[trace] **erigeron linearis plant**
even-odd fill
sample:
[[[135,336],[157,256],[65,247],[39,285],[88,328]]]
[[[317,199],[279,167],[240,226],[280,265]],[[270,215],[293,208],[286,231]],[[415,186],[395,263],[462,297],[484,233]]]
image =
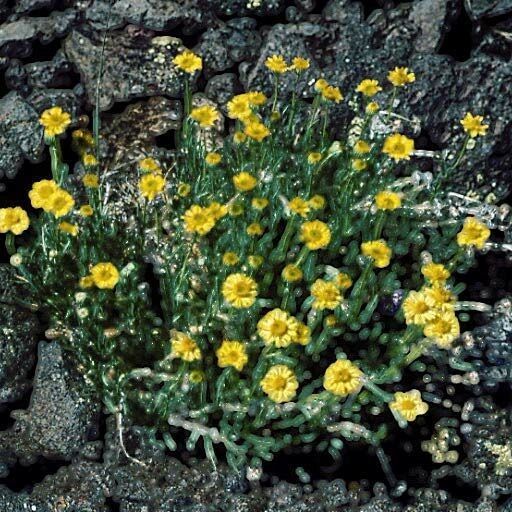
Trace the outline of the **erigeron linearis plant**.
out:
[[[340,89],[319,77],[311,106],[297,97],[280,98],[281,76],[304,73],[310,61],[298,56],[289,64],[281,55],[270,56],[265,63],[275,79],[273,97],[254,90],[233,97],[224,108],[233,125],[222,146],[208,151],[199,142],[201,132],[213,129],[221,113],[211,105],[194,106],[188,79],[203,68],[201,58],[188,50],[177,55],[172,63],[183,73],[185,115],[171,183],[162,164],[150,156],[137,163],[140,196],[132,208],[137,222],[130,230],[109,212],[101,166],[93,149],[98,142],[86,129],[74,130],[72,140],[86,170],[79,192],[70,193],[67,165],[62,160],[59,138],[71,124],[71,116],[56,106],[40,116],[51,155],[52,179],[35,182],[29,195],[32,206],[43,211],[31,221],[34,237],[16,249],[14,237],[29,229],[29,215],[19,207],[0,210],[0,225],[19,275],[50,322],[49,336],[58,338],[73,355],[81,372],[101,395],[110,413],[116,414],[122,445],[122,417],[156,425],[169,449],[176,450],[175,431],[189,431],[186,447],[191,450],[201,438],[207,457],[215,464],[218,444],[223,445],[229,465],[238,469],[248,464],[255,469],[283,448],[312,443],[339,458],[342,444],[338,438],[361,439],[378,446],[395,419],[402,428],[429,410],[425,396],[401,383],[425,368],[416,362],[430,352],[446,358],[461,332],[456,311],[475,306],[456,299],[463,287],[453,276],[472,265],[474,251],[485,247],[491,230],[477,217],[439,221],[428,208],[441,194],[442,178],[455,169],[471,141],[488,130],[481,117],[467,113],[460,123],[467,136],[457,159],[439,163],[440,170],[434,184],[411,177],[414,141],[393,129],[392,100],[416,78],[407,68],[394,68],[387,77],[392,92],[390,105],[382,107],[377,102],[383,87],[376,79],[364,79],[351,96],[360,120],[344,141],[333,141],[327,125],[332,105],[344,101]],[[144,277],[149,264],[158,280],[162,314],[157,314],[145,290]],[[369,416],[377,416],[381,427],[371,430]],[[387,134],[372,129],[376,122],[386,125]]]

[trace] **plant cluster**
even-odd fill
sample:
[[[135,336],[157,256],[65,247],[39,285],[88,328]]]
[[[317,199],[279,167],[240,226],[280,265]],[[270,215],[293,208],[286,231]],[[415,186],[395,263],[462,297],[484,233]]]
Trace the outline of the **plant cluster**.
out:
[[[363,79],[349,99],[355,113],[344,140],[332,140],[328,123],[333,107],[345,100],[339,88],[320,77],[314,84],[311,104],[296,96],[280,97],[282,76],[299,75],[309,68],[309,60],[298,56],[290,63],[277,54],[265,62],[276,83],[270,99],[262,91],[249,91],[231,98],[223,111],[233,122],[219,147],[205,149],[201,134],[215,129],[222,114],[215,105],[194,103],[188,79],[202,69],[201,57],[187,50],[173,59],[185,82],[185,115],[170,181],[168,168],[150,155],[136,163],[139,196],[132,206],[135,221],[129,228],[109,213],[97,138],[85,129],[74,130],[70,137],[86,171],[78,188],[73,189],[60,150],[61,137],[72,123],[69,115],[56,106],[40,116],[51,155],[52,179],[35,182],[29,195],[32,206],[41,212],[31,220],[32,238],[16,249],[14,237],[29,229],[29,215],[19,207],[0,210],[0,231],[6,234],[12,263],[51,324],[47,336],[58,338],[72,354],[85,378],[100,393],[111,414],[157,426],[169,449],[176,450],[175,432],[188,431],[187,449],[192,449],[201,438],[207,457],[215,463],[218,444],[224,445],[227,461],[233,468],[256,467],[286,447],[312,444],[338,458],[344,439],[360,439],[377,446],[395,421],[403,428],[429,411],[428,398],[408,385],[425,366],[421,359],[433,350],[448,355],[460,334],[459,312],[472,306],[457,299],[463,288],[454,275],[472,265],[474,251],[484,248],[491,233],[485,222],[475,217],[438,219],[429,208],[442,197],[443,178],[455,170],[463,154],[487,129],[482,117],[467,113],[460,123],[467,136],[458,157],[438,162],[440,169],[434,181],[423,180],[410,161],[415,155],[414,141],[399,130],[405,120],[392,111],[393,101],[416,77],[409,69],[398,67],[388,73],[386,86],[375,79]],[[147,271],[152,271],[159,290],[148,290]],[[389,105],[378,103],[387,90],[391,90]]]

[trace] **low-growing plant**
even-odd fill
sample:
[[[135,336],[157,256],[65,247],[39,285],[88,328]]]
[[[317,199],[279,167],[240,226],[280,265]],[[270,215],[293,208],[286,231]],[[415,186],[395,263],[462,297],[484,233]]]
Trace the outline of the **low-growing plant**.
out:
[[[307,72],[310,61],[298,56],[290,63],[276,54],[265,62],[276,83],[272,98],[253,90],[233,97],[222,110],[232,122],[217,146],[206,134],[217,131],[222,114],[215,105],[192,98],[189,78],[203,67],[200,57],[187,50],[173,59],[184,79],[184,119],[174,160],[169,166],[149,156],[135,163],[139,193],[119,216],[112,207],[96,137],[83,128],[72,132],[72,144],[81,156],[85,174],[70,176],[60,150],[60,139],[71,123],[71,117],[56,106],[40,116],[51,157],[52,179],[35,182],[29,195],[32,206],[42,212],[30,220],[33,235],[17,248],[14,238],[30,227],[27,213],[19,207],[0,210],[0,225],[19,276],[49,321],[48,337],[57,338],[68,349],[87,382],[99,392],[109,412],[116,415],[122,439],[123,417],[157,427],[169,449],[176,450],[175,432],[188,431],[187,450],[201,440],[208,458],[215,464],[219,451],[214,445],[223,445],[228,463],[234,468],[250,467],[255,470],[285,447],[312,444],[338,458],[344,440],[360,439],[378,447],[395,421],[403,428],[428,411],[428,398],[408,386],[424,368],[424,356],[448,357],[460,333],[459,311],[486,306],[457,300],[464,287],[454,276],[470,268],[475,251],[484,248],[491,233],[484,221],[459,208],[458,216],[446,210],[445,178],[454,172],[464,154],[487,129],[482,117],[467,113],[461,122],[466,135],[459,155],[434,155],[436,175],[417,171],[411,159],[420,153],[406,134],[407,120],[393,111],[394,101],[416,77],[407,67],[389,71],[387,87],[372,79],[364,79],[348,99],[355,115],[342,140],[333,140],[329,121],[334,106],[343,101],[341,90],[320,77],[312,86],[312,103],[296,95],[281,97],[282,76]],[[389,105],[378,104],[384,88],[391,89]],[[158,290],[149,290],[148,272],[152,272]]]

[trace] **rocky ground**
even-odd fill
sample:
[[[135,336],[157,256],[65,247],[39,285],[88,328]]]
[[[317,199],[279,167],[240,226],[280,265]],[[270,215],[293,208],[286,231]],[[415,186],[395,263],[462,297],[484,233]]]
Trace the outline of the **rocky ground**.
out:
[[[401,4],[391,1],[305,0],[0,0],[0,68],[4,74],[0,104],[0,178],[5,192],[0,202],[13,204],[35,177],[47,174],[39,112],[57,103],[71,112],[77,125],[91,114],[97,92],[99,62],[103,47],[105,64],[99,93],[106,157],[120,168],[144,153],[168,154],[181,116],[180,83],[168,61],[181,44],[202,54],[205,72],[195,85],[199,95],[220,104],[246,87],[268,88],[262,63],[270,53],[310,57],[313,67],[300,85],[306,95],[313,79],[321,73],[345,91],[367,76],[383,78],[388,68],[404,64],[415,70],[417,79],[402,110],[417,122],[417,146],[427,149],[455,148],[461,141],[458,119],[468,110],[485,114],[491,126],[489,138],[466,158],[453,180],[454,187],[492,202],[506,198],[512,181],[512,105],[509,98],[512,79],[512,2],[508,0],[419,0]],[[165,455],[161,444],[151,432],[133,427],[126,430],[128,452],[145,461],[146,467],[127,460],[120,450],[115,425],[106,420],[95,397],[84,395],[82,383],[56,342],[43,341],[37,317],[15,304],[23,295],[12,283],[12,272],[6,264],[0,270],[0,485],[0,511],[87,511],[160,512],[254,511],[477,512],[512,511],[512,480],[510,471],[497,468],[510,455],[511,409],[506,398],[512,379],[512,316],[510,303],[502,301],[487,324],[478,331],[463,357],[479,362],[482,380],[465,423],[464,457],[457,466],[441,467],[428,479],[432,488],[409,492],[401,482],[389,489],[372,481],[333,480],[315,486],[282,483],[261,487],[222,469],[214,474],[204,463],[191,461],[186,465]],[[490,257],[482,261],[490,279],[475,278],[472,293],[491,303],[511,291],[509,263]],[[332,117],[333,130],[342,124],[349,114],[342,105]],[[489,443],[502,447],[502,459],[488,449]]]

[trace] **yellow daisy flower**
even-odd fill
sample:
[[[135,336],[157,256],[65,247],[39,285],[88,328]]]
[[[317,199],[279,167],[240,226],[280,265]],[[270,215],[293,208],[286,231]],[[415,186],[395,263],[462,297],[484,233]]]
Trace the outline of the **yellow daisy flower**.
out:
[[[265,138],[270,135],[270,131],[263,123],[259,122],[251,122],[245,126],[244,133],[249,137],[254,140],[261,142]]]
[[[145,157],[138,162],[139,169],[143,172],[148,172],[160,174],[162,171],[161,167],[155,159],[151,157]]]
[[[248,264],[253,268],[258,268],[263,264],[264,260],[263,256],[257,255],[249,255],[248,258]]]
[[[326,86],[326,87],[321,90],[322,97],[327,100],[332,101],[336,103],[339,103],[343,98],[343,97],[339,88],[340,87],[336,87],[329,85]]]
[[[268,199],[264,198],[253,198],[251,202],[252,207],[257,210],[263,210],[269,203]]]
[[[73,236],[77,236],[79,230],[78,226],[75,225],[65,221],[64,221],[60,223],[59,223],[58,227],[60,231],[69,234]]]
[[[309,206],[313,209],[316,210],[320,210],[324,208],[326,203],[326,202],[325,198],[321,195],[317,194],[310,198],[308,202]]]
[[[51,213],[57,218],[61,217],[68,214],[74,206],[75,202],[72,196],[66,191],[62,189],[58,189],[51,197],[48,201],[45,211],[49,211]]]
[[[364,160],[360,159],[354,159],[352,162],[352,169],[353,169],[357,171],[361,171],[367,168],[368,164]]]
[[[197,360],[201,360],[202,357],[200,349],[194,340],[184,333],[176,331],[171,333],[171,355],[176,358],[179,358],[187,362],[192,362]]]
[[[239,258],[237,254],[233,252],[228,252],[224,253],[222,258],[223,264],[230,266],[236,265],[239,261]]]
[[[436,314],[434,301],[429,296],[422,292],[410,291],[403,302],[402,307],[404,314],[405,320],[407,324],[423,325],[432,320]]]
[[[264,377],[260,382],[263,391],[273,401],[277,403],[289,402],[295,397],[298,386],[298,381],[293,371],[285,365],[273,365],[268,371]]]
[[[277,347],[284,347],[289,345],[297,339],[297,333],[298,321],[293,317],[289,315],[286,311],[277,308],[265,314],[258,322],[257,327],[259,336],[263,339],[265,345],[274,345]]]
[[[442,282],[437,282],[430,287],[426,287],[422,290],[424,294],[432,300],[434,304],[437,309],[446,310],[453,310],[453,307],[456,301],[456,296],[447,288],[446,288]]]
[[[310,207],[307,201],[299,197],[296,197],[290,201],[289,200],[288,207],[292,212],[305,218],[308,214],[310,210]]]
[[[190,194],[191,190],[191,186],[189,184],[185,183],[181,183],[178,185],[177,192],[180,197],[186,197]]]
[[[295,282],[300,281],[303,277],[303,273],[297,265],[293,264],[289,264],[284,267],[281,275],[284,280],[290,282]]]
[[[235,187],[238,191],[245,192],[249,191],[255,188],[258,182],[258,180],[251,174],[247,172],[241,172],[232,177],[232,179]]]
[[[362,140],[358,140],[354,145],[354,151],[356,154],[363,155],[368,153],[371,151],[371,147],[366,141]]]
[[[432,262],[427,264],[426,264],[421,267],[421,272],[427,280],[428,279],[431,283],[442,283],[446,281],[450,277],[450,273],[443,264],[439,264]]]
[[[490,126],[483,124],[483,116],[479,115],[475,116],[468,112],[465,116],[460,122],[463,127],[464,131],[469,134],[473,138],[485,135],[487,130]]]
[[[236,131],[233,136],[233,140],[236,144],[240,144],[244,142],[247,138],[247,135],[244,133],[240,131]]]
[[[58,185],[52,180],[43,180],[33,183],[32,187],[28,194],[31,202],[32,207],[37,208],[48,208],[49,203],[51,198],[55,192],[59,190]]]
[[[328,246],[331,240],[331,232],[327,224],[318,220],[304,222],[301,227],[300,236],[301,241],[305,243],[309,250],[314,250],[322,249]]]
[[[0,209],[0,233],[5,233],[10,232],[15,235],[19,235],[28,229],[30,223],[29,218],[25,210],[20,207],[9,207]]]
[[[341,294],[338,288],[334,282],[317,279],[310,288],[311,294],[315,299],[313,303],[313,308],[318,310],[329,309],[335,309],[341,302]]]
[[[288,69],[288,65],[282,55],[275,55],[275,54],[265,59],[265,66],[270,70],[275,73],[281,74],[286,72]]]
[[[184,214],[182,218],[185,226],[185,230],[189,232],[194,232],[203,235],[207,234],[215,225],[215,219],[211,212],[206,208],[196,205],[192,205]]]
[[[202,106],[193,108],[189,116],[194,120],[199,123],[200,127],[204,128],[213,126],[216,121],[220,118],[218,111],[212,106],[208,105],[204,105]]]
[[[324,376],[323,385],[326,390],[338,396],[345,396],[357,392],[362,387],[361,378],[363,374],[359,368],[353,363],[347,360],[337,360],[327,368]]]
[[[368,103],[365,109],[366,113],[372,115],[378,112],[380,108],[379,104],[376,102],[371,102],[369,103]]]
[[[380,86],[378,81],[373,79],[364,79],[357,85],[356,91],[359,92],[365,96],[369,97],[373,96],[383,89]]]
[[[396,161],[403,160],[409,160],[411,155],[414,150],[414,141],[410,139],[404,135],[396,133],[398,134],[389,135],[385,140],[383,147],[382,152],[386,154],[391,158],[392,158]]]
[[[203,59],[188,49],[180,53],[175,56],[172,61],[174,65],[183,71],[189,74],[193,74],[194,72],[202,69],[202,60]]]
[[[90,275],[80,278],[79,283],[79,287],[83,289],[87,289],[93,287],[94,285],[94,281],[91,275]]]
[[[98,163],[98,161],[94,155],[90,153],[87,153],[82,156],[82,162],[86,168],[93,167],[95,167]]]
[[[399,194],[394,192],[388,191],[380,191],[375,196],[375,203],[378,209],[383,210],[395,210],[401,206],[401,198]]]
[[[398,414],[400,417],[409,422],[415,420],[417,416],[425,414],[428,410],[428,405],[422,399],[421,394],[418,390],[414,389],[407,392],[398,392],[394,393],[394,400],[389,403],[390,409]]]
[[[329,86],[328,82],[325,79],[321,78],[317,80],[316,81],[314,85],[315,90],[321,93]]]
[[[253,278],[241,273],[236,273],[234,274],[230,274],[225,280],[222,286],[222,293],[226,301],[232,306],[236,308],[248,308],[252,306],[256,299],[258,291],[257,283]]]
[[[91,268],[90,274],[96,287],[103,289],[113,289],[118,282],[120,277],[119,272],[113,264],[109,262],[100,262]]]
[[[466,246],[475,247],[478,249],[483,249],[490,235],[490,231],[486,224],[474,217],[469,217],[465,219],[462,230],[457,235],[457,244],[460,246]]]
[[[452,310],[437,312],[433,319],[428,322],[425,326],[423,332],[425,336],[431,339],[441,348],[449,349],[452,343],[460,334],[460,327],[459,322]]]
[[[339,272],[334,278],[333,280],[337,287],[338,286],[341,290],[345,290],[351,287],[353,283],[351,278],[348,274],[341,272]]]
[[[92,216],[94,212],[92,207],[90,205],[86,204],[87,205],[82,205],[79,210],[80,215],[81,215],[84,217],[88,217]]]
[[[292,60],[292,64],[291,68],[296,71],[300,72],[306,70],[310,67],[310,60],[302,57],[294,57]]]
[[[251,115],[252,112],[250,107],[250,103],[248,97],[244,95],[239,95],[233,97],[227,104],[228,117],[232,119],[244,119]]]
[[[402,87],[415,81],[415,74],[409,71],[408,67],[396,67],[389,72],[387,77],[394,87]]]
[[[364,242],[361,245],[361,250],[363,255],[372,258],[374,263],[374,266],[378,268],[383,268],[387,267],[390,263],[392,251],[384,240],[381,239],[379,240]]]
[[[71,124],[71,117],[69,113],[63,111],[61,107],[56,106],[46,110],[41,115],[39,121],[44,128],[45,136],[52,137],[64,133],[69,125]]]
[[[221,345],[216,351],[217,358],[219,367],[224,368],[231,366],[240,372],[247,363],[248,361],[248,357],[245,346],[244,344],[238,341],[234,341],[224,340]]]
[[[141,195],[145,198],[150,201],[154,200],[156,196],[160,194],[164,189],[166,182],[165,178],[159,174],[148,173],[141,177],[139,184],[139,188]]]
[[[322,153],[318,152],[312,152],[308,154],[307,160],[309,164],[314,164],[319,162],[322,158]]]
[[[228,206],[228,211],[230,215],[235,217],[238,216],[242,215],[244,211],[244,208],[242,204],[238,203],[233,203]]]
[[[213,202],[209,204],[209,206],[205,208],[206,212],[212,216],[214,220],[215,221],[216,221],[222,218],[227,215],[228,211],[227,207],[217,202]]]
[[[262,226],[258,223],[252,223],[247,227],[246,231],[249,236],[258,236],[262,235],[264,230],[263,230]]]

